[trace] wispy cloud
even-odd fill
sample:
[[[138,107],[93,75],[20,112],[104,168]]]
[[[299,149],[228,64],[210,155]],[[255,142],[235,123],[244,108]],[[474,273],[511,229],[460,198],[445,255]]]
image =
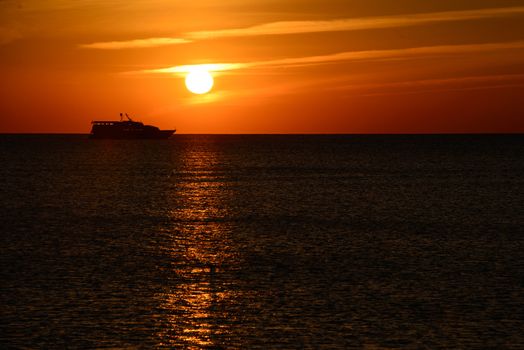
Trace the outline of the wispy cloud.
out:
[[[213,72],[217,72],[235,70],[245,68],[249,65],[245,63],[212,63],[210,64],[184,65],[170,67],[158,69],[148,70],[144,70],[140,72],[145,73],[162,73],[181,74],[185,75],[186,73],[191,72],[196,70],[200,70]]]
[[[269,23],[245,28],[204,31],[198,31],[187,33],[187,37],[194,39],[201,39],[248,36],[273,35],[293,34],[322,32],[349,31],[369,29],[376,29],[412,26],[442,22],[473,20],[495,17],[524,14],[524,7],[510,7],[508,8],[495,8],[475,10],[441,12],[382,17],[353,18],[323,21],[286,21]]]
[[[371,97],[382,96],[412,95],[421,94],[433,93],[450,92],[464,91],[487,90],[501,89],[514,88],[524,88],[524,82],[521,83],[493,84],[483,84],[468,86],[461,87],[451,86],[447,86],[437,87],[430,89],[424,89],[402,90],[392,90],[380,92],[376,92],[360,94],[357,94],[357,96]],[[356,96],[353,93],[352,96]]]
[[[459,91],[499,89],[512,87],[517,88],[524,88],[524,74],[507,74],[505,75],[469,76],[453,78],[414,80],[378,83],[366,84],[339,84],[345,81],[351,80],[351,77],[340,77],[336,79],[324,79],[282,83],[274,85],[249,89],[222,91],[211,96],[204,95],[192,96],[180,102],[187,105],[203,104],[228,101],[227,103],[236,105],[259,104],[261,98],[272,98],[303,93],[309,91],[313,88],[316,92],[322,89],[328,91],[335,90],[347,94],[352,97],[359,96],[367,97],[380,96],[421,94],[425,93]]]
[[[124,41],[99,42],[88,44],[80,45],[81,48],[96,49],[118,49],[141,48],[147,48],[163,46],[180,44],[184,44],[192,41],[191,40],[182,38],[149,38],[147,39],[139,39]]]
[[[269,35],[283,35],[326,32],[348,31],[415,26],[443,22],[475,20],[524,14],[524,6],[521,7],[512,7],[457,11],[390,16],[340,19],[320,21],[284,21],[267,23],[248,27],[189,32],[177,37],[150,38],[122,41],[98,42],[79,46],[83,48],[98,49],[118,49],[155,47],[188,43],[199,40],[219,38],[246,37]]]
[[[368,96],[398,94],[403,94],[420,93],[432,91],[436,88],[444,89],[441,91],[454,90],[483,89],[511,86],[524,86],[524,74],[503,74],[501,75],[469,76],[440,79],[431,79],[391,82],[383,83],[339,85],[331,88],[335,90],[358,91],[366,91],[363,95]]]
[[[410,81],[399,82],[380,84],[369,84],[364,86],[373,88],[378,87],[384,88],[385,87],[391,88],[406,87],[415,87],[439,85],[458,84],[473,84],[489,82],[494,82],[498,83],[506,81],[524,81],[524,74],[505,74],[501,75],[473,76],[439,79],[430,79]],[[358,87],[362,88],[363,85],[359,84]],[[352,87],[357,87],[357,84]]]
[[[382,60],[395,59],[406,59],[419,57],[444,55],[453,54],[464,54],[488,52],[493,51],[517,49],[524,49],[524,41],[517,42],[477,44],[461,45],[446,45],[383,50],[351,51],[325,55],[311,56],[262,61],[234,63],[220,63],[200,65],[182,65],[157,69],[143,70],[135,73],[159,73],[178,74],[182,75],[192,70],[198,69],[202,69],[210,71],[227,71],[243,69],[272,68],[280,68],[299,67],[348,61]]]

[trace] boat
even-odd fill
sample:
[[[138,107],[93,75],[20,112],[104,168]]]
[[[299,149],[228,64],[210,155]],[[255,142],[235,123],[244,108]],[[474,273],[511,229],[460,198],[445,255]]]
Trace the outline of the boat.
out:
[[[160,130],[158,127],[150,125],[145,125],[141,122],[135,121],[130,118],[127,113],[120,113],[120,121],[91,121],[92,127],[91,132],[89,137],[92,139],[167,139],[177,131],[175,130]],[[127,120],[124,120],[124,114],[125,116]]]

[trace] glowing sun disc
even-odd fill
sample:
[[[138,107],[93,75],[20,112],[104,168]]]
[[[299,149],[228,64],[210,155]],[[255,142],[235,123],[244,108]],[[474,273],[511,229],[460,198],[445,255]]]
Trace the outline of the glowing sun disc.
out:
[[[208,71],[204,70],[196,70],[188,73],[185,79],[185,85],[189,91],[195,94],[204,94],[208,92],[212,89],[214,82],[212,75]]]

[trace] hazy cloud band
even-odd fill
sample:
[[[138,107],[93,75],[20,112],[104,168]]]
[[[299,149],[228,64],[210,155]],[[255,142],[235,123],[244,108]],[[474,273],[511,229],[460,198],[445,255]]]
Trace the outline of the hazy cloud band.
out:
[[[199,39],[233,37],[269,35],[297,34],[304,33],[346,31],[412,26],[442,22],[473,20],[479,19],[512,15],[524,14],[524,7],[511,7],[507,8],[493,8],[487,9],[443,12],[381,17],[356,18],[322,21],[292,21],[274,22],[245,28],[204,31],[199,31],[187,33],[187,37],[194,39]]]
[[[351,51],[326,55],[299,57],[274,60],[236,63],[219,63],[199,65],[182,65],[164,68],[138,71],[138,73],[160,73],[183,74],[193,70],[203,69],[209,71],[227,71],[243,69],[252,69],[268,67],[276,68],[295,67],[333,63],[347,61],[378,60],[383,59],[398,59],[422,56],[434,56],[448,54],[458,54],[477,53],[502,50],[517,49],[524,49],[524,41],[516,42],[457,45],[432,46],[383,50]]]
[[[163,46],[181,44],[191,42],[191,40],[180,38],[150,38],[146,39],[139,39],[124,41],[120,41],[102,42],[80,45],[81,48],[96,49],[117,49],[140,48],[146,48]]]
[[[203,31],[197,31],[186,33],[181,37],[165,38],[151,38],[122,41],[99,42],[79,46],[83,48],[98,49],[113,49],[146,48],[189,43],[194,41],[207,39],[270,35],[283,35],[325,32],[350,31],[372,29],[378,29],[414,26],[442,22],[474,20],[524,14],[524,6],[520,7],[494,8],[476,10],[454,11],[380,17],[354,18],[322,21],[285,21],[268,23],[249,27]]]

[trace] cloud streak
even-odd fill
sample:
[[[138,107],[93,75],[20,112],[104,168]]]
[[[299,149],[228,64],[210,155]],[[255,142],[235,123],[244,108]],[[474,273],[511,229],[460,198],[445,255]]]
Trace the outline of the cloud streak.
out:
[[[115,50],[119,49],[142,48],[147,48],[163,46],[171,45],[184,44],[192,41],[187,39],[181,38],[149,38],[147,39],[139,39],[123,41],[99,42],[95,43],[80,45],[81,48],[94,49],[98,49]]]
[[[461,77],[438,79],[432,79],[392,82],[368,84],[356,84],[337,86],[332,89],[336,90],[357,91],[368,91],[364,96],[386,95],[404,93],[421,93],[431,91],[436,87],[449,87],[441,91],[448,91],[450,86],[455,86],[455,88],[450,88],[459,90],[487,88],[495,88],[509,86],[524,86],[524,74],[503,74],[501,75],[469,76]]]
[[[524,6],[518,7],[495,8],[431,13],[375,17],[353,18],[319,21],[284,21],[267,23],[250,27],[188,32],[179,37],[150,38],[122,41],[100,42],[80,45],[81,48],[96,49],[120,49],[156,47],[189,43],[194,41],[210,39],[272,35],[284,35],[364,30],[416,26],[444,22],[463,21],[512,16],[524,14]]]
[[[402,90],[393,90],[381,92],[359,94],[358,96],[368,97],[387,96],[407,95],[424,94],[430,93],[453,92],[467,91],[484,90],[500,89],[515,88],[524,88],[524,82],[520,83],[497,84],[495,85],[485,84],[473,86],[457,87],[447,87],[428,89]]]
[[[176,74],[183,75],[190,71],[200,69],[219,72],[246,69],[271,68],[284,68],[301,67],[324,64],[331,64],[340,62],[359,61],[401,59],[407,59],[421,57],[429,57],[453,54],[467,54],[487,52],[503,50],[524,49],[524,41],[516,42],[457,45],[446,45],[408,48],[384,50],[351,51],[325,55],[299,57],[273,60],[236,63],[221,63],[198,65],[183,65],[164,68],[144,70],[135,73],[153,73]]]
[[[511,7],[507,8],[493,8],[487,9],[443,12],[381,17],[356,18],[322,21],[290,21],[274,22],[245,28],[190,32],[186,35],[192,39],[200,39],[272,35],[296,34],[322,32],[349,31],[413,26],[443,22],[474,20],[497,17],[524,14],[524,7]]]

